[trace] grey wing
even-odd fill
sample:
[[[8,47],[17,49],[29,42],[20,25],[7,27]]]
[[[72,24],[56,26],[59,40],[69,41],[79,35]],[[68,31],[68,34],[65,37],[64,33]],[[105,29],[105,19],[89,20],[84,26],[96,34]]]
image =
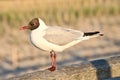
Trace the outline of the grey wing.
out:
[[[51,27],[47,29],[46,30],[46,34],[44,36],[45,39],[50,42],[54,44],[60,45],[64,45],[70,42],[71,42],[76,39],[83,36],[84,33],[80,31],[70,29],[58,27]]]

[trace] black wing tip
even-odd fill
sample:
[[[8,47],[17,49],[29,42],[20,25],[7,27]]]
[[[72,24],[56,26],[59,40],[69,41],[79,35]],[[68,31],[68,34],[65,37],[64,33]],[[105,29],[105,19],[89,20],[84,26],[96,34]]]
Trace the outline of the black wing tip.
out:
[[[101,33],[99,31],[95,31],[97,33]]]
[[[84,32],[84,36],[90,36],[101,33],[99,31],[95,31],[93,32]]]
[[[100,33],[100,34],[98,35],[103,36],[105,35],[101,33],[99,31],[95,31],[96,34]]]

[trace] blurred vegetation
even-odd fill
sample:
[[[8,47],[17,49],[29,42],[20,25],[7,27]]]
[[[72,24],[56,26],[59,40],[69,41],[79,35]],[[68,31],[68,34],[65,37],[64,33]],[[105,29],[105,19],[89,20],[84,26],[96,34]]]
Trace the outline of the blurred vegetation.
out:
[[[80,18],[84,18],[97,17],[97,18],[103,16],[119,16],[120,14],[120,0],[43,0],[8,0],[1,0],[0,3],[1,8],[0,9],[0,34],[4,33],[6,25],[3,24],[8,24],[9,27],[13,28],[17,28],[22,24],[29,21],[30,20],[35,17],[40,17],[48,24],[53,24],[64,25],[62,24],[69,25],[73,25],[77,23],[78,23]]]

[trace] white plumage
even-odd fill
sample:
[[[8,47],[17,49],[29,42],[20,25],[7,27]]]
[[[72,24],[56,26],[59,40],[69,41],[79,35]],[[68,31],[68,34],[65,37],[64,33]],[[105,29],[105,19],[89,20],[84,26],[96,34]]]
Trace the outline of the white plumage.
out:
[[[99,36],[100,35],[87,36],[83,36],[84,34],[84,32],[71,29],[64,28],[55,26],[56,27],[50,27],[46,26],[46,25],[39,17],[39,23],[40,23],[39,27],[31,31],[30,38],[32,43],[37,47],[43,50],[48,51],[55,50],[53,51],[60,52],[66,49],[67,48],[68,48],[84,40],[86,40],[90,38]]]

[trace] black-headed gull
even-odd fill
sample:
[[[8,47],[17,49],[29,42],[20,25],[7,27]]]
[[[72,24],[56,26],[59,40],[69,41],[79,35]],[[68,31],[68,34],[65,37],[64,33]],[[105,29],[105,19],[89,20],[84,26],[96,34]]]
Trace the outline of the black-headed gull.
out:
[[[40,18],[35,18],[31,20],[27,26],[24,26],[20,28],[20,30],[29,29],[31,30],[30,37],[30,41],[31,39],[32,44],[40,49],[47,51],[51,52],[50,53],[51,58],[52,62],[52,66],[49,68],[48,69],[48,70],[53,71],[56,69],[56,56],[55,52],[61,52],[67,48],[68,48],[84,40],[87,40],[94,37],[103,36],[103,34],[99,34],[101,33],[99,31],[91,32],[84,32],[76,30],[64,28],[55,26],[56,27],[50,27],[45,24]]]

